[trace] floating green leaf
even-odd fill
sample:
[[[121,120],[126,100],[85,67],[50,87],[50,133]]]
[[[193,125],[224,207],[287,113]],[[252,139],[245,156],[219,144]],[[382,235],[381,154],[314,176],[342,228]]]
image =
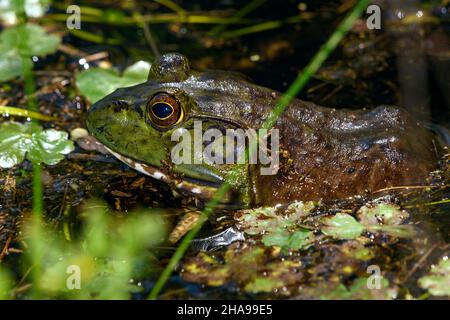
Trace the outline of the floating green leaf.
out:
[[[423,289],[427,289],[432,295],[439,296],[450,296],[450,260],[447,256],[446,259],[441,260],[437,266],[432,266],[430,274],[419,279],[419,284]]]
[[[358,216],[361,222],[366,225],[377,224],[381,223],[388,225],[395,225],[399,224],[410,216],[407,212],[401,210],[397,205],[381,203],[374,206],[362,206],[358,211]]]
[[[365,227],[367,230],[374,233],[378,231],[394,237],[403,238],[410,238],[416,235],[416,230],[414,226],[412,225],[370,225]]]
[[[32,66],[31,60],[26,61],[23,59],[31,59],[32,56],[43,56],[55,52],[60,42],[59,36],[48,34],[41,26],[29,23],[24,25],[19,25],[6,29],[0,33],[0,81],[5,81],[24,74],[24,72],[31,70]]]
[[[22,75],[22,60],[15,50],[11,50],[7,51],[2,48],[0,43],[0,81],[5,81],[16,77]]]
[[[44,130],[38,125],[34,123],[23,124],[15,122],[7,122],[0,124],[0,168],[9,168],[22,162],[26,158],[35,163],[44,163],[50,165],[56,164],[63,159],[65,155],[74,150],[73,141],[68,140],[68,133],[52,129]]]
[[[354,239],[361,235],[364,230],[364,226],[360,223],[352,216],[344,213],[337,213],[334,217],[325,219],[324,220],[325,227],[322,229],[322,233],[339,239]]]
[[[265,292],[271,292],[275,289],[280,287],[283,286],[283,282],[281,280],[277,279],[259,277],[259,278],[254,279],[253,281],[249,283],[245,286],[244,291],[252,293]]]
[[[308,216],[314,208],[315,206],[314,202],[306,202],[296,201],[291,204],[281,213],[277,213],[278,209],[277,207],[264,207],[239,211],[235,218],[238,222],[239,226],[243,229],[245,233],[252,235],[263,234],[274,232],[282,228],[294,226],[300,223],[302,219]]]
[[[414,236],[416,233],[415,227],[411,225],[400,225],[403,221],[409,217],[409,215],[406,211],[402,211],[397,205],[391,204],[382,203],[370,206],[367,205],[362,207],[358,210],[358,216],[365,229],[371,232],[382,232],[391,236],[405,238]]]
[[[267,234],[263,236],[262,241],[264,245],[269,246],[276,246],[285,247],[289,241],[290,237],[290,233],[288,231],[284,230],[279,230],[279,231]]]
[[[240,211],[236,214],[235,218],[238,222],[239,227],[246,233],[250,235],[262,235],[262,241],[265,246],[279,246],[284,250],[289,249],[298,250],[305,249],[313,243],[315,238],[313,233],[301,227],[302,221],[309,216],[315,205],[313,202],[300,202],[294,202],[285,208],[273,207],[264,207]]]
[[[76,81],[77,86],[81,93],[89,99],[92,104],[111,93],[118,88],[132,86],[146,81],[150,68],[150,63],[143,61],[139,61],[125,69],[121,77],[116,70],[110,69],[94,68],[83,71],[77,76]]]
[[[314,243],[314,232],[302,229],[301,230],[297,230],[291,233],[285,230],[279,230],[276,232],[270,233],[263,236],[262,241],[266,246],[278,246],[284,249],[289,249],[298,250],[305,249]]]
[[[36,18],[42,17],[47,10],[51,0],[26,0],[22,1],[12,0],[2,0],[0,3],[0,20],[4,21],[8,23],[16,23],[18,16],[25,14],[27,17]]]
[[[416,233],[415,227],[411,225],[399,225],[405,218],[409,216],[407,212],[401,211],[397,206],[389,204],[379,204],[373,207],[362,206],[358,212],[359,222],[353,217],[347,214],[339,213],[333,217],[324,219],[323,221],[325,225],[322,229],[322,233],[340,239],[354,239],[359,236],[365,230],[375,233],[376,232],[382,232],[394,237],[406,238],[414,236]]]

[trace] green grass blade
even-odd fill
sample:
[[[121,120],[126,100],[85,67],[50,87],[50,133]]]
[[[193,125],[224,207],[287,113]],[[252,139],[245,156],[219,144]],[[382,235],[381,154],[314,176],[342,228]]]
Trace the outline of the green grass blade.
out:
[[[242,18],[246,16],[248,14],[253,11],[266,2],[266,0],[253,0],[246,5],[234,15],[234,18]],[[214,36],[219,34],[223,32],[227,27],[227,25],[221,24],[223,25],[218,25],[215,27],[209,32],[207,33],[211,36]]]
[[[219,37],[226,39],[239,37],[245,35],[252,34],[269,30],[281,27],[283,25],[282,21],[270,21],[250,26],[222,33]]]
[[[186,13],[186,11],[180,6],[174,2],[170,0],[153,0],[156,2],[166,7],[180,15],[185,15]]]
[[[52,121],[56,120],[56,118],[36,112],[20,108],[13,107],[9,106],[0,106],[0,113],[14,116],[25,117],[38,120],[47,121]]]

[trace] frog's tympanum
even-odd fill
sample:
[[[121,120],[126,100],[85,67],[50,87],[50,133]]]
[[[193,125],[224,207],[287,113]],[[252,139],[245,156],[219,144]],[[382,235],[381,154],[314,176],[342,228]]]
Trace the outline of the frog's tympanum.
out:
[[[371,110],[338,110],[322,107],[309,102],[293,100],[273,127],[279,130],[280,146],[280,168],[275,175],[261,175],[258,164],[176,164],[171,159],[171,150],[178,142],[171,139],[173,131],[181,128],[192,132],[195,121],[201,120],[203,129],[214,128],[221,130],[243,128],[258,129],[274,108],[281,93],[253,84],[238,74],[222,71],[197,72],[190,70],[188,60],[180,54],[165,54],[152,66],[147,82],[131,87],[118,89],[93,105],[89,112],[87,126],[91,133],[119,159],[138,171],[163,181],[184,194],[205,200],[210,198],[225,179],[230,178],[232,190],[222,199],[222,203],[244,207],[262,205],[271,205],[297,200],[337,199],[357,195],[364,195],[386,187],[413,185],[423,182],[436,163],[436,156],[432,141],[433,137],[401,108],[389,106],[380,106]]]

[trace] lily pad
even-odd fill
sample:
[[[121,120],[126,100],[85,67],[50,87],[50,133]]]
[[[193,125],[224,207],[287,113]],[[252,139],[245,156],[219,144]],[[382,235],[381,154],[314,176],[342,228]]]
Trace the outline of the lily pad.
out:
[[[354,239],[361,235],[364,230],[364,226],[355,219],[355,218],[348,214],[342,213],[337,213],[334,217],[325,219],[324,220],[325,227],[322,228],[322,233],[339,239]]]
[[[83,71],[76,76],[76,84],[82,95],[86,96],[92,104],[119,88],[131,86],[145,82],[147,79],[150,68],[150,63],[143,61],[139,61],[125,69],[125,70],[121,76],[118,71],[112,69],[94,68]]]
[[[7,29],[0,33],[0,81],[5,81],[24,74],[26,72],[32,69],[31,56],[44,56],[49,54],[55,52],[60,42],[59,36],[49,34],[41,27],[35,24],[27,23],[29,24],[15,26]]]
[[[450,259],[447,258],[440,261],[440,263],[436,266],[432,266],[430,274],[419,279],[419,284],[423,289],[427,289],[432,295],[437,296],[450,296]]]
[[[38,125],[34,123],[23,124],[15,122],[7,122],[0,124],[0,168],[9,168],[20,163],[26,158],[31,161],[38,164],[43,163],[50,165],[54,165],[63,159],[66,154],[70,153],[74,149],[73,142],[68,139],[68,133],[52,129],[44,130]]]

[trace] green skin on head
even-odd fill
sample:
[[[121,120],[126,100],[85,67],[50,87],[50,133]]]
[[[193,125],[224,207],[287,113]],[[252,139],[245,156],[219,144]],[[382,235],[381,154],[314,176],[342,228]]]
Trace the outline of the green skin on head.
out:
[[[151,68],[147,82],[131,87],[118,89],[93,105],[89,111],[87,122],[88,130],[118,158],[136,170],[165,182],[183,193],[205,200],[209,199],[225,179],[231,178],[231,190],[221,203],[239,207],[249,207],[259,205],[271,205],[297,200],[337,199],[360,194],[365,194],[386,187],[416,184],[423,181],[436,164],[436,156],[432,146],[432,136],[415,122],[408,113],[400,108],[389,106],[380,106],[370,111],[354,110],[337,110],[294,99],[274,127],[280,131],[281,158],[280,169],[275,175],[260,175],[259,164],[176,164],[171,161],[171,150],[179,143],[171,139],[173,132],[181,128],[194,135],[194,121],[202,120],[202,130],[214,128],[224,132],[228,129],[258,129],[275,106],[280,93],[254,84],[236,73],[223,71],[194,72],[190,70],[188,61],[182,54],[164,54]],[[159,111],[162,106],[175,106],[172,118],[157,117]]]

